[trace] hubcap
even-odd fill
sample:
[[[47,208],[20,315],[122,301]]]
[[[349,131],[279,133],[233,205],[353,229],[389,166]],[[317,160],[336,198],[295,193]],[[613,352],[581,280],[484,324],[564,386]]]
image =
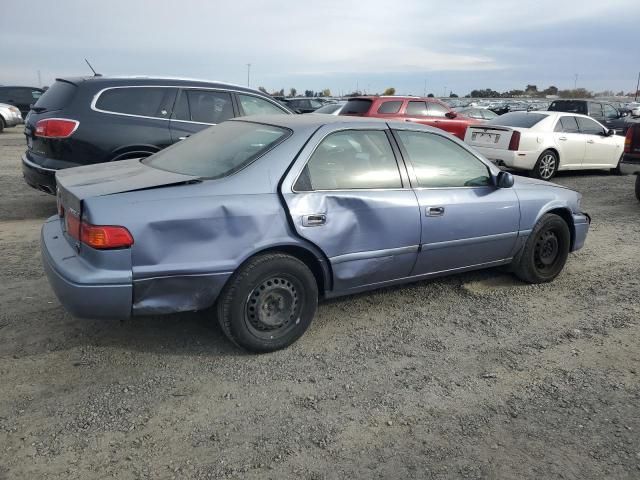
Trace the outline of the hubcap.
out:
[[[270,277],[252,290],[247,299],[245,310],[245,316],[251,326],[259,332],[273,332],[280,329],[285,329],[299,322],[300,308],[301,304],[298,291],[293,281],[280,277]]]
[[[534,257],[536,266],[540,271],[550,270],[554,265],[560,253],[560,244],[557,236],[555,232],[551,230],[547,230],[540,234],[536,242],[535,253]]]
[[[539,169],[540,177],[544,179],[551,178],[555,171],[556,165],[556,160],[554,156],[550,154],[545,154],[547,155],[543,156],[540,162]]]

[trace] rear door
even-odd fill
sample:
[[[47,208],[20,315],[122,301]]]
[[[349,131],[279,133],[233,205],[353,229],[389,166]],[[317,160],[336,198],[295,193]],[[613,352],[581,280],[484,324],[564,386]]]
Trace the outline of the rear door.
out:
[[[554,128],[554,141],[559,151],[561,165],[574,168],[582,166],[584,160],[586,145],[586,137],[581,133],[575,116],[569,115],[562,116],[558,119]]]
[[[283,183],[281,190],[297,233],[320,248],[328,258],[334,275],[334,291],[345,292],[367,285],[378,284],[408,276],[414,266],[420,240],[420,217],[416,196],[409,186],[406,172],[390,142],[388,129],[377,126],[338,130],[333,126],[326,126],[320,129],[298,156],[298,160]]]
[[[490,170],[484,163],[464,147],[442,135],[425,131],[393,130],[410,169],[410,177],[419,202],[421,221],[421,248],[412,275],[432,274],[470,267],[498,264],[512,257],[518,235],[520,218],[519,201],[513,189],[499,189],[494,186]]]
[[[184,139],[193,134],[210,126],[235,117],[237,113],[233,103],[231,92],[220,90],[196,89],[182,89],[179,94],[174,107],[170,122],[171,138],[173,143]]]
[[[585,156],[583,162],[584,168],[613,168],[617,165],[619,158],[622,154],[622,150],[620,147],[619,136],[617,140],[614,136],[607,136],[605,128],[591,118],[583,117],[576,117],[582,134],[586,140]]]

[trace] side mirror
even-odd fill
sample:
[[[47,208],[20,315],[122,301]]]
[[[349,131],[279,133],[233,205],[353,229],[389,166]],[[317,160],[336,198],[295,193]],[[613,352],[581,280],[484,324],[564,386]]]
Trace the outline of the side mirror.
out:
[[[458,116],[456,112],[447,112],[445,115],[447,118],[452,119],[456,118]]]
[[[514,183],[514,178],[511,173],[504,171],[498,173],[496,180],[496,186],[499,188],[509,188],[513,187]]]
[[[605,133],[605,137],[606,135],[607,137],[615,135],[616,131],[613,129],[607,129]]]

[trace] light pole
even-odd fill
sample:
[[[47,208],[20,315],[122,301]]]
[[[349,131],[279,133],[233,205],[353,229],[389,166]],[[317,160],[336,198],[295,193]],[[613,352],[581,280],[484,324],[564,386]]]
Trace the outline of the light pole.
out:
[[[635,94],[634,97],[634,101],[637,101],[638,97],[638,91],[640,88],[640,73],[639,71],[638,78]]]
[[[577,83],[579,74],[578,76],[577,72],[574,77],[574,90],[578,89],[577,88]]]
[[[250,84],[250,75],[251,63],[247,63],[247,85],[249,88]]]

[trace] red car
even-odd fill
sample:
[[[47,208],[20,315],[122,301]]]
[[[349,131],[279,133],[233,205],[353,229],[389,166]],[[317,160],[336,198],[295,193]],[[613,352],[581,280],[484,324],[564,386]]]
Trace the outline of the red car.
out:
[[[362,116],[393,119],[419,123],[443,129],[463,140],[468,125],[482,123],[481,121],[460,115],[453,111],[445,104],[434,98],[420,97],[385,96],[362,96],[349,99],[339,115]]]

